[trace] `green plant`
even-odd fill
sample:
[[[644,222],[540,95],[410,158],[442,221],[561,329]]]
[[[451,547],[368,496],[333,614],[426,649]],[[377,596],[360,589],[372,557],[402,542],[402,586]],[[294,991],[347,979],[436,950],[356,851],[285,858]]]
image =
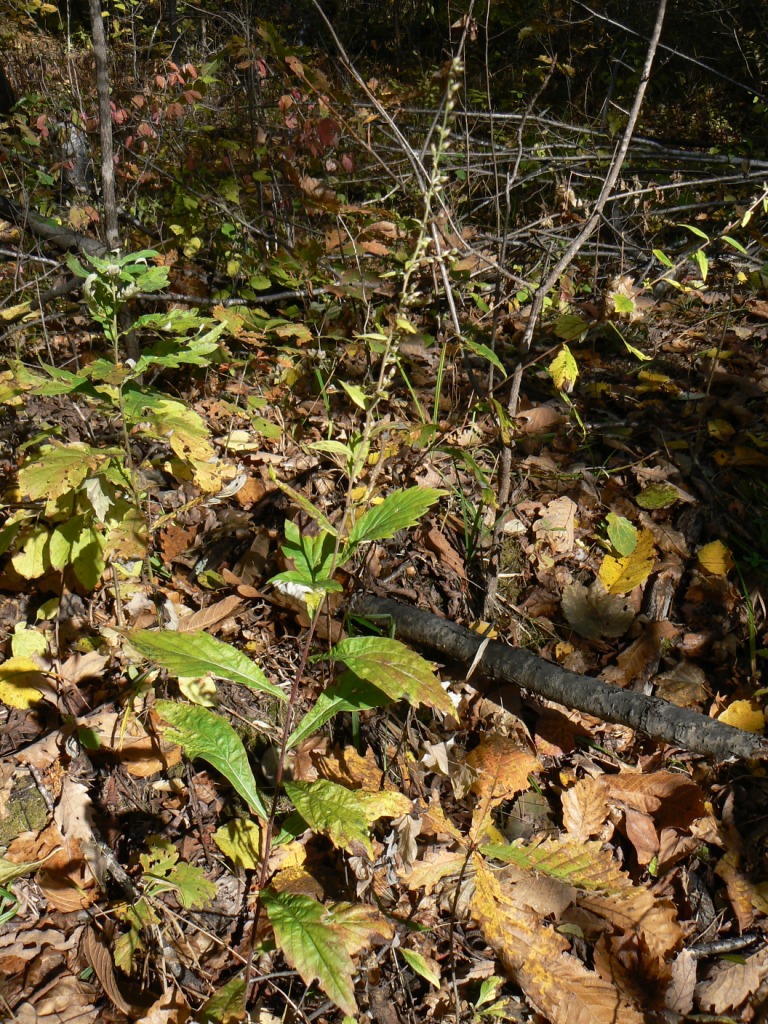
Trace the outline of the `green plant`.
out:
[[[59,441],[47,428],[24,445],[29,453],[18,473],[18,502],[8,501],[9,515],[0,531],[0,553],[10,551],[13,568],[24,579],[38,579],[50,571],[71,570],[79,587],[88,592],[97,585],[109,561],[129,562],[144,559],[148,543],[147,522],[143,507],[146,496],[133,452],[140,438],[167,444],[171,455],[166,467],[181,479],[193,478],[205,493],[220,489],[221,473],[211,464],[214,454],[206,424],[196,412],[143,382],[147,370],[210,365],[227,325],[182,309],[139,315],[123,326],[123,313],[137,294],[157,292],[167,285],[168,268],[149,264],[158,255],[151,249],[111,259],[89,256],[85,268],[73,257],[67,258],[71,270],[82,278],[91,316],[102,328],[112,351],[112,359],[98,358],[75,372],[44,365],[36,370],[16,362],[0,380],[0,404],[18,406],[29,396],[51,399],[66,395],[85,403],[92,413],[107,420],[117,416],[122,446]],[[121,361],[122,351],[129,331],[155,337],[134,363]]]

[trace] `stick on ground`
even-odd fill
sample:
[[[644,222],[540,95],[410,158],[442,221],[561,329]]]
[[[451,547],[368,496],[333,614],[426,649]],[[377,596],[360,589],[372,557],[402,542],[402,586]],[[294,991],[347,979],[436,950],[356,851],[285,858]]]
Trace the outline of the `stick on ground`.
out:
[[[768,743],[764,738],[727,725],[690,709],[682,708],[660,698],[625,690],[593,678],[567,671],[528,652],[496,641],[489,641],[473,674],[473,680],[479,678],[501,685],[515,685],[568,708],[582,711],[604,721],[628,726],[652,738],[717,759],[768,757]],[[472,664],[483,639],[479,634],[429,613],[385,598],[363,593],[354,600],[353,613],[371,619],[389,618],[394,624],[398,638],[468,666]]]

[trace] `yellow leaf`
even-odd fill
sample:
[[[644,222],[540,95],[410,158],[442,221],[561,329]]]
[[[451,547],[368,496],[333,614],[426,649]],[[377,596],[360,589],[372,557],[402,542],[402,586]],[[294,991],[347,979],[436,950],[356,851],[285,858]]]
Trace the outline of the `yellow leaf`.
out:
[[[655,561],[655,554],[652,531],[645,529],[639,533],[635,550],[629,556],[617,559],[609,555],[605,557],[599,571],[599,577],[609,593],[614,594],[628,593],[647,579],[654,567]]]
[[[763,709],[758,701],[744,699],[735,701],[719,716],[718,720],[726,724],[751,733],[763,733],[765,726],[765,718]]]
[[[46,687],[47,683],[37,663],[30,658],[22,657],[12,657],[0,665],[0,701],[9,706],[22,709],[27,709],[42,699],[43,695],[40,691],[40,687]]]
[[[700,564],[710,574],[718,576],[726,576],[733,567],[734,563],[729,550],[721,541],[715,540],[703,546],[699,551],[697,557]]]

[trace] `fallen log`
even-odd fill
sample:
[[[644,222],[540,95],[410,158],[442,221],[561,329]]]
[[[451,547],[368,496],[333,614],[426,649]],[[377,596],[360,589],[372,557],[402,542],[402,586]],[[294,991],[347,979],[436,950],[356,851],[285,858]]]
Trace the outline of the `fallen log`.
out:
[[[517,686],[546,699],[612,723],[628,726],[654,739],[720,760],[735,758],[768,758],[768,743],[764,738],[725,724],[690,709],[680,707],[660,698],[626,690],[590,677],[570,672],[531,653],[494,640],[486,641],[477,633],[425,611],[370,594],[355,597],[352,607],[353,614],[373,620],[387,619],[392,621],[399,639],[431,651],[445,658],[468,666],[474,663],[481,645],[486,644],[473,671],[473,680],[479,678],[497,686]],[[485,695],[493,699],[492,693],[483,690]]]

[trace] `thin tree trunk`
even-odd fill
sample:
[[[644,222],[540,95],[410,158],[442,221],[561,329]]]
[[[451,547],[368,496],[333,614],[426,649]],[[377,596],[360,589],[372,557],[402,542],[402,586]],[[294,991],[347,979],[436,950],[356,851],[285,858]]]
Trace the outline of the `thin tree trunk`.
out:
[[[96,77],[99,109],[101,153],[101,181],[106,243],[109,249],[118,249],[120,245],[115,187],[113,138],[111,115],[108,57],[100,0],[89,0],[92,39],[96,65]]]

